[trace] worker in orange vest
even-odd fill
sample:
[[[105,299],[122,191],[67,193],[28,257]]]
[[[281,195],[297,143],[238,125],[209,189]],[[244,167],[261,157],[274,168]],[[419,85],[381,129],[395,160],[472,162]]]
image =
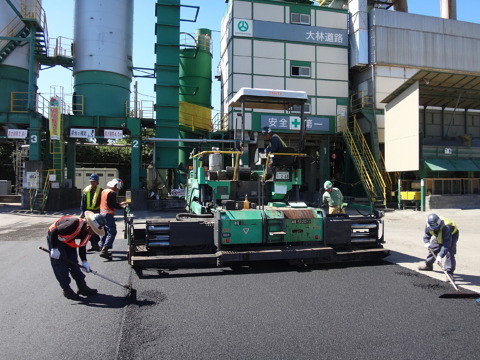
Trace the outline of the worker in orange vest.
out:
[[[124,209],[128,204],[125,202],[117,203],[117,192],[123,188],[123,181],[117,177],[107,183],[107,188],[102,191],[100,206],[100,213],[104,215],[106,220],[105,234],[101,239],[99,243],[101,250],[99,256],[106,259],[110,260],[112,255],[108,250],[112,249],[117,232],[116,224],[114,215],[115,215],[117,209]]]
[[[63,295],[67,298],[73,300],[81,300],[80,295],[88,296],[97,294],[97,290],[88,287],[85,280],[85,276],[81,270],[85,272],[91,272],[90,264],[87,262],[86,245],[92,236],[96,234],[100,236],[104,236],[105,218],[100,214],[95,214],[90,211],[86,211],[83,218],[77,216],[67,215],[55,221],[49,228],[47,236],[48,247],[50,251],[51,264],[56,278],[63,290]],[[78,290],[76,294],[70,287],[71,280],[70,275],[77,284]],[[82,266],[78,265],[78,255],[82,261]],[[78,244],[75,240],[79,240]]]

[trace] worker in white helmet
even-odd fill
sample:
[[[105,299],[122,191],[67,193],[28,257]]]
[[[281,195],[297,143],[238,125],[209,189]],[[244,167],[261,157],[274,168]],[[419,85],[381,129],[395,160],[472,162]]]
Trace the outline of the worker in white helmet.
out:
[[[342,214],[346,212],[343,206],[343,195],[341,191],[337,188],[333,187],[333,183],[327,179],[324,184],[325,191],[323,195],[323,203],[327,206],[328,204],[329,210],[329,214]]]
[[[100,241],[99,244],[101,250],[99,256],[109,260],[111,259],[111,254],[108,250],[112,249],[117,232],[117,230],[114,216],[116,212],[116,209],[124,209],[128,204],[125,202],[117,203],[117,192],[123,188],[123,180],[116,178],[107,183],[107,188],[101,192],[100,213],[104,215],[106,220],[105,234]]]

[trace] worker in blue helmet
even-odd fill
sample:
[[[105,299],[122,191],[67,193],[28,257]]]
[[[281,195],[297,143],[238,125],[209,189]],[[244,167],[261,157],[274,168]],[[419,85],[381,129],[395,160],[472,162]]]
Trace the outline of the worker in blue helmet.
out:
[[[433,263],[437,262],[452,278],[456,267],[456,262],[455,257],[457,246],[457,242],[459,238],[459,232],[458,228],[453,220],[443,217],[441,217],[434,213],[427,215],[425,230],[423,240],[425,248],[429,250],[424,264],[417,268],[422,271],[433,271]],[[445,261],[443,267],[442,264],[443,260]]]
[[[86,211],[90,211],[94,213],[100,213],[100,208],[101,194],[103,189],[99,185],[99,175],[93,172],[89,177],[90,184],[83,189],[82,194],[80,210],[81,210],[81,217],[83,218]],[[97,234],[93,234],[90,240],[91,248],[87,251],[100,251],[99,242],[100,238]]]
[[[269,142],[269,146],[265,147],[264,151],[266,154],[271,153],[276,153],[287,147],[286,143],[281,139],[279,135],[273,133],[270,127],[266,126],[267,127],[262,128],[262,135],[264,136],[264,140]]]
[[[342,214],[346,212],[343,206],[343,195],[341,191],[337,188],[333,186],[333,184],[330,180],[326,180],[324,184],[325,191],[323,195],[323,204],[329,207],[329,214]]]

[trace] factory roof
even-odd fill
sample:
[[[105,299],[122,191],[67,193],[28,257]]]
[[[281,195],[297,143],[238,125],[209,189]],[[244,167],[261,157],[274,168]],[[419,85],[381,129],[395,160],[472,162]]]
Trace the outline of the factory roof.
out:
[[[383,100],[384,103],[389,103],[409,87],[417,81],[419,82],[419,106],[434,107],[468,109],[475,109],[480,110],[480,74],[443,72],[431,70],[420,70]]]

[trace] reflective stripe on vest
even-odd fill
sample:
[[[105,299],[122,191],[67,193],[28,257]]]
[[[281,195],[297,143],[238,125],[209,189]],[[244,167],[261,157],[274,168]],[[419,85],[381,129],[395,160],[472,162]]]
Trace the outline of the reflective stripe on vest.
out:
[[[93,235],[89,234],[83,238],[79,244],[78,245],[74,242],[79,233],[80,234],[84,224],[82,220],[81,221],[79,218],[77,227],[73,233],[71,234],[66,235],[62,235],[58,234],[58,240],[67,245],[71,247],[77,248],[86,245],[92,236]],[[61,220],[70,217],[72,217],[67,215],[59,219],[53,224],[49,227],[49,232],[53,232],[57,227],[57,223]]]
[[[281,137],[276,134],[275,134],[271,137],[275,137],[278,138],[278,139],[280,142],[283,148],[287,147],[286,143],[283,141]]]
[[[86,209],[89,210],[98,210],[100,206],[96,206],[97,200],[100,195],[100,187],[98,186],[96,187],[93,198],[93,200],[91,196],[91,185],[88,185],[83,191],[86,197]]]
[[[107,200],[110,193],[114,191],[111,189],[106,189],[102,191],[101,201],[100,208],[100,213],[105,214],[113,214],[115,213],[115,209],[112,209],[108,207],[108,202]]]
[[[453,227],[453,231],[451,233],[452,235],[458,232],[458,228],[457,228],[455,223],[453,220],[446,218],[442,218],[443,222],[444,222],[444,226],[443,226],[438,230],[438,234],[435,234],[435,231],[431,230],[429,230],[430,235],[435,236],[436,236],[436,240],[438,244],[443,244],[442,231],[443,227],[448,225],[449,226]]]

